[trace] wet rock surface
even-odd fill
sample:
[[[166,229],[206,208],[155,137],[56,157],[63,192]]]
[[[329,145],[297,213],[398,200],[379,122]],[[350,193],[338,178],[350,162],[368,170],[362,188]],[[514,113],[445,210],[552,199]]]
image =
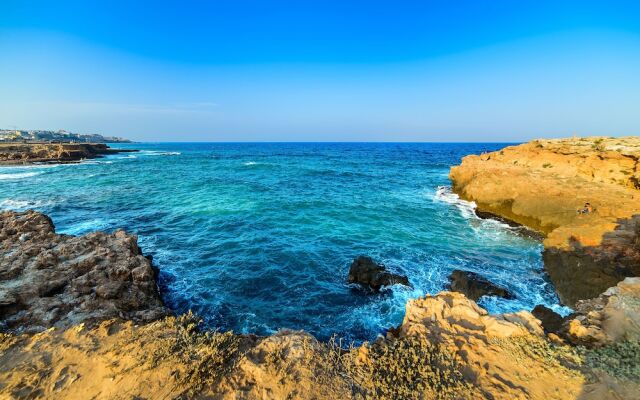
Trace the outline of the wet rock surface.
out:
[[[167,310],[162,304],[156,284],[156,273],[150,260],[141,253],[136,236],[120,231],[110,234],[98,232],[79,237],[56,234],[53,223],[49,217],[35,211],[19,212],[0,212],[0,326],[4,329],[32,331],[44,330],[50,327],[66,328],[75,324],[92,322],[117,317],[143,322],[154,320],[166,314]]]
[[[372,258],[365,256],[358,256],[352,263],[349,270],[348,283],[356,283],[362,286],[377,292],[383,287],[398,284],[410,286],[409,280],[406,276],[389,272],[383,264],[377,264]]]
[[[451,291],[462,293],[470,299],[476,301],[481,297],[486,295],[491,296],[496,296],[508,299],[513,299],[514,295],[506,289],[494,284],[478,274],[472,272],[459,270],[454,270],[449,277],[450,282],[449,287]]]

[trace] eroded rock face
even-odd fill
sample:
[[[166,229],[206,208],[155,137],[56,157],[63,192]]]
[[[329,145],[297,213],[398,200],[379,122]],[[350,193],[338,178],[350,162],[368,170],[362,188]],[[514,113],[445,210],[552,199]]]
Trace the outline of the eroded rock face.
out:
[[[402,275],[392,273],[387,271],[384,265],[375,263],[370,257],[364,256],[358,256],[353,262],[350,267],[348,278],[348,283],[357,283],[374,291],[378,291],[384,286],[390,286],[396,284],[401,284],[406,286],[410,286],[408,278]]]
[[[23,164],[49,162],[63,163],[74,162],[84,159],[100,157],[105,154],[110,154],[122,152],[130,152],[138,150],[131,150],[111,149],[106,144],[98,143],[9,143],[5,144],[0,144],[0,164]]]
[[[492,296],[496,296],[508,299],[514,298],[513,294],[504,288],[494,284],[478,274],[472,272],[459,270],[454,270],[449,277],[450,283],[450,290],[464,294],[470,299],[476,301],[481,297],[487,295]]]
[[[67,328],[71,325],[117,317],[139,321],[150,321],[168,313],[161,301],[156,284],[156,273],[149,260],[143,256],[137,244],[137,238],[122,231],[109,234],[98,232],[79,237],[56,234],[52,221],[41,213],[30,211],[20,213],[8,211],[0,214],[0,320],[3,328],[37,331],[53,327]]]
[[[538,140],[490,153],[464,157],[461,165],[451,168],[450,176],[454,192],[466,200],[475,201],[480,209],[522,224],[545,234],[545,266],[562,302],[572,307],[578,300],[594,297],[627,276],[640,275],[640,259],[638,255],[640,203],[640,137],[612,138],[594,137],[550,140]],[[595,210],[588,214],[576,213],[588,201]]]
[[[590,346],[600,346],[624,340],[635,341],[640,340],[640,277],[627,278],[606,291],[596,298],[577,302],[575,309],[575,313],[565,320],[562,335],[575,344]]]
[[[572,305],[582,299],[588,299],[596,297],[610,287],[614,286],[626,277],[640,276],[640,221],[640,215],[636,215],[631,218],[620,220],[614,230],[604,234],[599,246],[584,246],[577,240],[571,240],[568,248],[549,247],[544,250],[543,255],[545,268],[554,284],[563,303]]]

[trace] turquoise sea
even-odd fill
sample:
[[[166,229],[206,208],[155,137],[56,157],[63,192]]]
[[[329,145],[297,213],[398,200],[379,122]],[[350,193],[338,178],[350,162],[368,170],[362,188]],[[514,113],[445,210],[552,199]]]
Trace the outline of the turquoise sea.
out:
[[[76,164],[0,168],[0,209],[35,209],[51,215],[59,233],[82,234],[97,230],[112,231],[120,227],[138,235],[143,252],[152,255],[161,272],[161,286],[166,303],[179,313],[191,309],[200,314],[210,328],[247,333],[270,334],[281,328],[304,329],[323,339],[335,334],[346,339],[358,341],[374,339],[378,333],[401,322],[407,300],[443,290],[452,269],[476,271],[516,294],[516,300],[485,298],[479,302],[491,312],[506,312],[532,308],[541,303],[565,313],[542,269],[541,244],[497,222],[476,219],[472,204],[459,200],[449,189],[448,170],[466,154],[497,150],[506,144],[456,144],[254,143],[147,143],[115,146],[142,150],[138,153],[120,154]],[[345,283],[350,262],[363,253],[408,276],[414,288],[396,286],[373,296]]]

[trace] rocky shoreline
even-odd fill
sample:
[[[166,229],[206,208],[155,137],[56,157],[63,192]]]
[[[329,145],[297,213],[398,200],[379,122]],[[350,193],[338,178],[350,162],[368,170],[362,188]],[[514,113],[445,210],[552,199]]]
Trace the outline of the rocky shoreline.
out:
[[[640,275],[640,137],[614,138],[594,137],[550,140],[539,140],[516,146],[511,146],[495,152],[465,157],[460,165],[452,168],[450,174],[454,192],[463,199],[475,202],[481,212],[488,212],[535,229],[544,235],[544,265],[563,303],[573,306],[580,300],[596,297],[626,277]],[[579,213],[586,203],[592,204],[593,212]]]
[[[559,172],[547,175],[544,165],[571,156],[565,167],[574,168],[576,153],[565,151],[562,142],[524,144],[538,151],[530,160],[506,158],[525,153],[522,148],[467,158],[450,172],[455,190],[464,198],[478,202],[479,208],[545,233],[545,268],[566,268],[568,276],[557,280],[562,299],[574,299],[575,313],[564,319],[543,308],[492,316],[462,293],[448,292],[409,301],[403,323],[370,343],[355,347],[340,342],[319,342],[304,332],[284,330],[267,337],[200,331],[194,315],[171,316],[162,303],[157,287],[157,272],[138,247],[136,237],[121,231],[109,234],[99,232],[79,237],[57,234],[49,217],[33,211],[0,213],[0,321],[0,397],[15,398],[115,399],[128,398],[301,399],[634,399],[640,389],[640,280],[634,272],[637,202],[624,202],[618,211],[614,197],[607,202],[590,189],[600,184],[596,178],[572,177]],[[372,260],[359,257],[352,266],[350,281],[376,289],[385,284],[409,283],[406,277],[391,274]],[[611,280],[590,281],[579,277],[583,261],[547,261],[548,251],[558,249],[573,258],[577,248],[595,261],[590,268],[615,282],[590,298],[583,297]],[[586,189],[599,214],[547,219],[545,212],[559,205],[577,208],[584,198],[565,198],[566,190]],[[452,278],[452,288],[479,296],[486,293],[508,296],[502,289],[460,270]],[[614,174],[614,182],[599,191],[636,196],[633,180],[618,182],[622,177]],[[566,188],[547,194],[547,185],[566,182]],[[574,236],[576,227],[588,227],[590,236]],[[596,259],[590,246],[608,256]],[[580,242],[562,245],[561,236]],[[538,202],[528,209],[523,200]],[[597,231],[609,236],[597,241]],[[578,290],[570,291],[571,279]],[[616,157],[600,155],[606,161]],[[487,192],[477,188],[488,184]],[[585,159],[592,156],[590,146]]]
[[[13,143],[0,143],[0,165],[15,165],[41,163],[72,163],[81,161],[85,159],[90,159],[102,157],[106,155],[113,154],[131,152],[136,152],[139,150],[127,149],[114,149],[105,144],[101,143],[22,143],[17,142]]]

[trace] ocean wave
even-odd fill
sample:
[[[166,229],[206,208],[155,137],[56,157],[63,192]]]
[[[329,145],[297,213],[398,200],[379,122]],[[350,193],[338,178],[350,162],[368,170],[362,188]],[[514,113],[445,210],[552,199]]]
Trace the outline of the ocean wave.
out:
[[[477,218],[475,211],[477,206],[475,202],[471,201],[467,201],[460,198],[457,194],[453,193],[450,187],[444,186],[438,186],[435,194],[434,199],[435,200],[451,204],[458,208],[463,217],[468,218]]]
[[[251,166],[256,165],[259,163],[252,161],[248,161],[250,162],[244,162],[243,165],[246,166]]]
[[[181,152],[171,151],[163,151],[143,150],[145,151],[141,151],[138,153],[142,155],[153,156],[172,156],[181,155]]]
[[[8,180],[21,179],[35,176],[41,174],[41,172],[23,172],[25,173],[7,174],[0,174],[0,180]]]
[[[5,209],[17,211],[24,211],[28,209],[36,209],[41,208],[45,206],[51,205],[52,202],[49,201],[33,200],[6,199],[1,201],[0,202],[0,209]]]

